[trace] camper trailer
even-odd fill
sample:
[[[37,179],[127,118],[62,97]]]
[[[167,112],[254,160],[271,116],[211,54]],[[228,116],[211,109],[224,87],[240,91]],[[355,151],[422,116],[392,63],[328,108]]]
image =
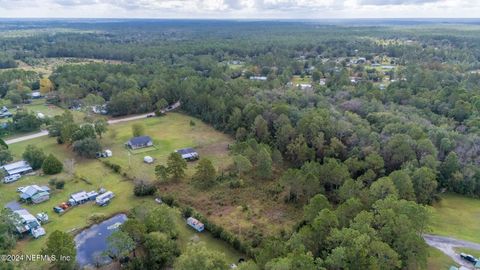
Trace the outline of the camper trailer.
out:
[[[204,229],[204,224],[202,223],[198,220],[192,217],[189,217],[187,220],[187,224],[199,232],[202,232]]]
[[[96,201],[97,205],[102,206],[107,205],[110,201],[113,197],[114,199],[114,193],[110,191],[108,191],[104,193],[100,195],[99,194],[96,198]]]

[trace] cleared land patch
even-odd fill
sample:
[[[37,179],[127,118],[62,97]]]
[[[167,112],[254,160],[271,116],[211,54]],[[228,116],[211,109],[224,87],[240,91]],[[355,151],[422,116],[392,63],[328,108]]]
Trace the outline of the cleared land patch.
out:
[[[470,198],[454,194],[444,194],[441,201],[432,207],[432,226],[431,224],[432,233],[440,235],[453,237],[464,240],[480,243],[480,236],[478,233],[480,229],[480,200],[478,199]]]

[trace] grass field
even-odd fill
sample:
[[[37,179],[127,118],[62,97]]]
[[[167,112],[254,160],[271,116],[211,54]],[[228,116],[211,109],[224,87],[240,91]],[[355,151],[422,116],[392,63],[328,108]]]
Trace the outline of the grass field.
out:
[[[190,122],[192,118],[182,114],[176,113],[170,113],[166,116],[157,118],[148,118],[130,122],[110,126],[110,132],[104,136],[103,142],[105,146],[113,151],[113,157],[108,159],[113,163],[120,165],[131,176],[151,180],[155,180],[154,167],[159,164],[166,164],[166,160],[169,154],[178,149],[188,147],[192,147],[196,149],[201,157],[206,157],[212,160],[216,168],[220,171],[224,169],[232,163],[231,157],[228,154],[228,145],[234,142],[231,137],[216,131],[212,128],[199,120],[194,119],[195,125],[191,127]],[[127,150],[124,145],[132,136],[131,127],[133,123],[142,123],[145,127],[145,134],[151,137],[154,143],[155,147],[153,147],[131,151]],[[143,162],[143,158],[147,155],[153,157],[156,161],[152,164],[147,164]],[[188,164],[188,174],[192,175],[196,163],[192,162]]]
[[[436,248],[430,247],[428,248],[429,256],[427,261],[427,265],[426,270],[445,270],[449,269],[449,267],[453,265],[458,267],[458,264],[457,264],[449,257]]]
[[[432,207],[432,223],[431,227],[432,233],[440,235],[453,237],[474,242],[480,243],[480,200],[478,199],[468,198],[460,195],[452,194],[444,194],[440,202],[436,204]]]
[[[169,113],[166,117],[154,118],[146,118],[141,120],[110,126],[110,132],[104,136],[103,142],[113,153],[113,157],[109,158],[110,162],[120,165],[128,175],[137,178],[155,180],[154,167],[158,164],[165,164],[169,154],[176,149],[187,147],[194,147],[199,153],[200,157],[206,157],[212,160],[219,174],[225,171],[232,163],[232,159],[228,152],[228,145],[234,142],[232,138],[216,131],[212,128],[198,120],[194,120],[195,125],[189,125],[192,118],[178,113]],[[271,192],[277,188],[277,184],[273,182],[257,181],[253,179],[244,179],[245,185],[241,188],[231,189],[227,183],[221,183],[209,190],[199,190],[194,187],[186,180],[160,185],[160,194],[171,194],[183,204],[191,206],[217,224],[224,226],[231,232],[244,239],[252,239],[255,231],[267,235],[277,234],[282,230],[290,230],[295,223],[302,216],[302,211],[289,204],[285,204],[281,198],[272,197]],[[145,134],[151,136],[157,149],[142,153],[132,154],[124,147],[124,143],[131,138],[131,126],[139,121],[145,125]],[[187,179],[194,173],[196,162],[188,162]],[[152,156],[155,160],[154,164],[144,164],[143,159],[145,155]]]
[[[306,76],[303,78],[300,76],[295,75],[295,76],[292,77],[291,82],[294,84],[292,85],[301,84],[310,84],[312,83],[312,79],[311,76]]]
[[[98,59],[82,58],[64,57],[59,58],[45,58],[31,59],[32,62],[26,63],[22,61],[17,61],[18,67],[13,69],[21,69],[29,71],[34,71],[40,74],[41,78],[42,76],[49,77],[55,69],[60,66],[67,65],[73,65],[95,63],[118,64],[123,63],[122,61]]]
[[[21,105],[21,108],[25,109],[35,114],[41,113],[46,116],[51,117],[62,114],[66,110],[62,108],[55,105],[49,104],[45,104],[45,99],[35,99],[29,104],[25,104]],[[82,121],[86,113],[79,111],[71,111],[74,116],[75,120]],[[17,108],[10,104],[9,100],[6,105],[10,107],[9,111],[14,114],[17,112]],[[11,121],[11,118],[0,119],[0,123],[1,122]]]
[[[76,157],[67,146],[57,144],[54,138],[45,137],[14,144],[9,147],[17,160],[21,159],[21,155],[28,144],[33,144],[43,149],[47,154],[52,153],[61,160],[76,159],[75,174],[79,177],[73,178],[64,173],[53,176],[47,176],[38,174],[31,176],[24,176],[19,181],[9,184],[0,184],[0,206],[18,199],[17,187],[31,184],[48,185],[50,179],[65,180],[66,184],[63,190],[56,190],[53,186],[50,200],[37,205],[22,205],[33,214],[46,211],[50,217],[51,222],[44,225],[48,235],[56,230],[69,231],[77,231],[91,224],[92,218],[97,216],[108,217],[117,213],[127,211],[133,207],[140,205],[147,207],[153,207],[153,197],[139,199],[133,195],[133,185],[131,181],[113,173],[98,160],[87,160]],[[131,125],[136,122],[145,123],[147,134],[151,136],[160,148],[148,154],[157,158],[157,164],[164,161],[166,157],[173,149],[189,146],[197,147],[201,155],[210,157],[218,169],[228,165],[231,161],[227,151],[227,145],[232,142],[232,139],[198,120],[178,113],[171,113],[164,117],[144,119],[110,126],[111,133],[118,134],[115,138],[106,135],[102,141],[113,150],[114,156],[110,161],[116,161],[128,167],[128,152],[122,144],[131,137]],[[82,190],[95,190],[101,187],[113,191],[116,195],[111,204],[105,207],[100,207],[90,203],[75,207],[60,216],[53,212],[52,208],[62,202],[66,201],[70,194]],[[207,233],[198,235],[192,230],[186,226],[179,216],[180,244],[184,248],[189,240],[205,241],[207,246],[225,253],[230,261],[236,262],[241,255],[225,243],[214,238]],[[35,240],[28,237],[18,242],[15,252],[32,253],[38,253],[45,244],[47,237],[43,237]],[[127,170],[138,177],[145,175],[152,177],[154,167],[142,163],[143,155],[131,155],[131,167]],[[195,164],[189,164],[189,172],[191,173]],[[195,122],[195,126],[190,125],[191,120]]]

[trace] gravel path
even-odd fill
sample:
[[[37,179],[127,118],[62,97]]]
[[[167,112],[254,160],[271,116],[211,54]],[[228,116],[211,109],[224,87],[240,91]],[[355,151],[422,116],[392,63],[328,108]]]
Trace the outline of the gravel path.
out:
[[[480,250],[480,244],[472,242],[457,239],[449,237],[438,236],[436,235],[424,234],[423,237],[427,244],[430,246],[438,249],[450,257],[456,262],[461,265],[469,269],[473,269],[473,265],[469,262],[461,258],[459,254],[453,248],[466,248],[476,250]]]

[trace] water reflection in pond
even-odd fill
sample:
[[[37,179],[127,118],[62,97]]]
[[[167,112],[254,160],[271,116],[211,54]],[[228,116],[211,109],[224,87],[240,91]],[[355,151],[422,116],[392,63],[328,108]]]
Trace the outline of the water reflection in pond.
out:
[[[119,225],[123,224],[127,220],[127,216],[124,214],[120,214],[84,230],[75,236],[75,240],[77,253],[77,262],[82,268],[89,265],[93,266],[100,265],[104,265],[110,263],[112,259],[102,253],[108,249],[107,239],[114,231],[118,230]]]

